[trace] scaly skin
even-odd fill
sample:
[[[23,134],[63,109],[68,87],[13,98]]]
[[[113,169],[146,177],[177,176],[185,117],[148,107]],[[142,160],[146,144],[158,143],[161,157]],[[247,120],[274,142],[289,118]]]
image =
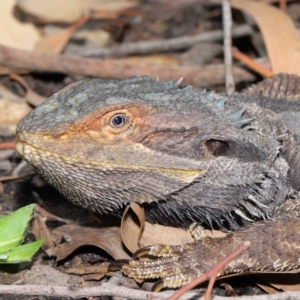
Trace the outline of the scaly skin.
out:
[[[174,81],[166,83],[151,80],[145,76],[121,81],[95,79],[74,84],[54,95],[34,110],[18,124],[16,150],[69,200],[78,205],[100,213],[120,216],[125,205],[136,201],[145,207],[147,219],[151,222],[184,227],[196,222],[212,227],[236,229],[250,221],[257,221],[271,217],[276,207],[297,194],[300,181],[298,174],[300,160],[296,148],[300,129],[286,114],[289,108],[296,115],[300,107],[297,101],[260,98],[248,94],[235,94],[229,97],[223,94],[188,89],[179,89]],[[182,280],[173,284],[168,274],[165,286],[177,286],[187,281]],[[137,278],[140,269],[125,270],[128,273]],[[282,114],[278,109],[283,103],[287,109]],[[194,268],[195,274],[204,271]]]

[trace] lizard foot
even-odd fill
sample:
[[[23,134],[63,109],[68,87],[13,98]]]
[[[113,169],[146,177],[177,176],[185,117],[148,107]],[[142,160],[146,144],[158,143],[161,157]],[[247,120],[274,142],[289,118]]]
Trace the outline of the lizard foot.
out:
[[[250,248],[242,254],[236,259],[228,263],[218,275],[248,272],[278,272],[287,271],[299,268],[300,264],[299,258],[300,254],[300,226],[298,218],[285,218],[281,219],[262,221],[242,228],[221,238],[204,237],[198,241],[177,246],[155,245],[140,249],[134,255],[134,260],[130,261],[122,266],[122,272],[131,277],[139,279],[161,278],[160,287],[164,287],[175,288],[183,285],[198,277],[214,267],[218,263],[247,241],[251,244]],[[155,258],[153,260],[136,260],[146,254]]]
[[[163,278],[155,284],[154,289],[157,290],[165,287],[174,288],[179,287],[187,283],[201,275],[206,269],[204,271],[199,262],[198,249],[199,251],[199,243],[191,243],[187,244],[174,246],[160,245],[149,246],[138,250],[134,255],[134,259],[127,264],[123,265],[122,270],[127,276],[137,279]],[[145,255],[156,257],[156,260],[136,260],[137,259]]]

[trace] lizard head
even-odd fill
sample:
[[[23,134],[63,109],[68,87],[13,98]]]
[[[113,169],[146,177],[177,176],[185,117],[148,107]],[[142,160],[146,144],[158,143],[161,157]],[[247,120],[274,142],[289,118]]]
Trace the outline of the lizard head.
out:
[[[178,89],[176,82],[165,82],[153,81],[146,77],[139,77],[121,81],[94,79],[73,84],[55,94],[34,110],[18,124],[16,150],[66,197],[74,203],[97,212],[119,215],[126,204],[134,201],[146,206],[146,215],[149,221],[184,226],[192,221],[223,223],[228,221],[234,210],[245,219],[250,214],[259,217],[264,216],[263,208],[270,199],[258,200],[270,192],[271,180],[266,179],[266,169],[275,172],[273,164],[278,154],[276,138],[270,139],[270,144],[265,142],[271,133],[256,133],[255,129],[246,129],[254,120],[253,115],[245,111],[244,106],[232,105],[225,110],[226,96],[189,89]],[[239,207],[244,203],[243,210]]]

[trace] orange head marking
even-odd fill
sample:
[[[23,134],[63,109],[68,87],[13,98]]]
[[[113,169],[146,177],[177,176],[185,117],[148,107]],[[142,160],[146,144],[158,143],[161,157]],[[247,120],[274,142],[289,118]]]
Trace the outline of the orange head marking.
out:
[[[134,141],[138,139],[144,131],[144,126],[147,122],[148,109],[145,105],[139,104],[128,105],[115,105],[103,108],[99,110],[95,113],[86,117],[74,126],[74,130],[81,132],[84,132],[93,137],[101,139],[107,142],[119,142],[123,140],[129,140]]]

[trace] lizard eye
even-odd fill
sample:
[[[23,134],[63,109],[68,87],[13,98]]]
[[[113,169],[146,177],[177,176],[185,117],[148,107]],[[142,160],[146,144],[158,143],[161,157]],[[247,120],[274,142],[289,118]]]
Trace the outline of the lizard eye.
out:
[[[98,136],[106,139],[112,142],[117,141],[124,139],[134,133],[136,137],[139,133],[139,129],[144,123],[146,113],[145,108],[138,105],[127,105],[124,107],[121,105],[117,105],[116,107],[112,106],[102,112],[101,110],[95,114],[95,118],[91,123],[89,119],[86,127],[89,134],[94,136]]]
[[[118,128],[123,126],[127,123],[128,119],[126,115],[124,114],[115,114],[117,115],[112,116],[110,121],[110,125],[113,127]]]

